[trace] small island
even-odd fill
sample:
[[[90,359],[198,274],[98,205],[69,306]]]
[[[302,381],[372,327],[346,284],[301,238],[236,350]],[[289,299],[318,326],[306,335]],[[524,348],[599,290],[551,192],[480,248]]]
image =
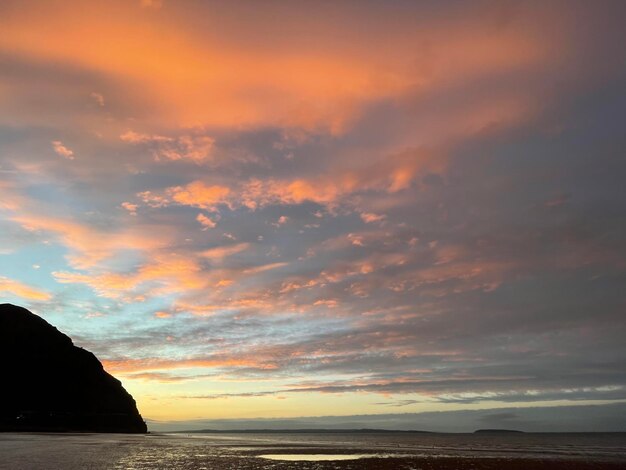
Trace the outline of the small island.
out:
[[[0,431],[7,432],[23,431],[36,432],[88,432],[147,433],[147,427],[137,409],[135,401],[118,380],[106,372],[98,359],[91,352],[75,346],[70,338],[59,331],[40,317],[23,308],[8,304],[0,304],[0,369],[2,373],[2,386],[0,390]]]

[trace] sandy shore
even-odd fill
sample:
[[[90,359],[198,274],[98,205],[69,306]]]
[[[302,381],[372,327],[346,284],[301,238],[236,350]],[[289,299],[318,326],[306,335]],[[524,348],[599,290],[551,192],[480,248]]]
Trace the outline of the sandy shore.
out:
[[[517,458],[513,459],[503,458],[460,458],[456,457],[420,458],[413,457],[407,458],[364,458],[355,460],[314,462],[308,461],[291,461],[287,462],[273,461],[252,457],[244,457],[239,459],[224,458],[210,462],[208,468],[214,469],[287,470],[451,470],[622,470],[626,469],[626,464],[618,462],[599,461],[591,462],[568,459],[537,459]]]
[[[143,470],[247,470],[444,470],[626,470],[626,458],[621,451],[624,447],[621,437],[612,447],[607,438],[600,440],[598,445],[559,447],[547,453],[529,452],[518,447],[505,452],[496,448],[475,450],[456,447],[419,449],[387,445],[382,435],[368,441],[362,436],[355,436],[352,442],[345,441],[350,436],[334,437],[341,440],[319,442],[324,436],[269,436],[265,435],[243,436],[121,435],[105,435],[101,434],[81,435],[0,434],[0,470],[126,470],[130,469]],[[317,458],[314,456],[353,457],[367,455],[367,457],[350,460],[331,460],[327,461],[299,460],[295,461],[273,460],[264,457]]]

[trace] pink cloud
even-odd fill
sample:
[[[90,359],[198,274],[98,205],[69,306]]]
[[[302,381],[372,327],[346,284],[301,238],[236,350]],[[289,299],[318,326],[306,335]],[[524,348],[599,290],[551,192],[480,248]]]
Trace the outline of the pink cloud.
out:
[[[54,150],[58,155],[70,160],[74,160],[74,152],[68,148],[60,141],[52,141],[52,145]]]
[[[236,243],[238,244],[230,245],[220,246],[203,251],[198,254],[202,257],[210,260],[213,262],[220,262],[225,258],[232,255],[243,252],[250,249],[251,245],[248,243]]]
[[[131,131],[128,131],[119,137],[122,141],[134,144],[144,144],[150,148],[153,156],[156,161],[165,160],[174,161],[183,160],[187,160],[197,164],[201,164],[211,160],[213,157],[213,149],[215,142],[213,138],[203,135],[184,135],[177,137],[168,137],[160,135],[154,135],[142,134]]]
[[[122,202],[121,207],[128,211],[130,215],[136,216],[137,214],[138,205],[128,202]]]
[[[167,189],[167,195],[173,203],[195,207],[203,209],[211,210],[215,209],[217,205],[228,203],[228,197],[231,192],[230,188],[220,185],[207,185],[200,181],[195,181],[183,187],[175,187]]]
[[[51,299],[52,295],[45,291],[36,288],[15,280],[2,276],[0,276],[0,293],[7,295],[13,295],[26,300],[37,301],[46,301]]]
[[[381,222],[385,220],[386,216],[373,213],[369,213],[365,212],[367,213],[361,213],[360,216],[362,220],[366,223],[370,223]]]
[[[122,250],[150,251],[166,244],[167,236],[162,230],[159,234],[141,230],[137,227],[130,227],[115,233],[108,231],[101,231],[84,224],[62,218],[56,218],[26,213],[14,216],[10,219],[19,224],[25,229],[32,232],[48,232],[53,234],[71,251],[67,257],[71,265],[80,269],[92,267]]]
[[[216,223],[215,221],[205,215],[201,213],[197,215],[196,220],[204,227],[203,231],[204,230],[211,228],[215,228],[217,224]]]

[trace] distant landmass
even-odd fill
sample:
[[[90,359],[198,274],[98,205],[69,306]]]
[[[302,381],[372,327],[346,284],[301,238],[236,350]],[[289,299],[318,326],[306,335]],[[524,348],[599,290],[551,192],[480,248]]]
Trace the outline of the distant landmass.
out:
[[[258,429],[234,429],[230,430],[224,429],[209,429],[191,430],[169,431],[175,433],[189,434],[198,433],[217,434],[221,433],[234,434],[251,434],[255,433],[266,434],[278,434],[285,433],[296,434],[300,433],[304,434],[309,433],[326,434],[347,433],[351,434],[368,433],[390,433],[423,434],[441,434],[440,432],[436,432],[420,430],[396,430],[372,428],[356,428],[334,429],[325,428],[279,429],[262,428]],[[473,432],[475,434],[513,434],[524,433],[524,431],[504,429],[480,429]]]
[[[429,431],[413,430],[399,430],[377,429],[362,428],[358,429],[349,428],[343,429],[318,429],[314,428],[306,429],[244,429],[232,430],[212,429],[173,431],[175,433],[185,433],[189,434],[194,433],[217,433],[240,434],[261,433],[274,434],[287,433],[294,434],[303,433],[301,434],[312,433],[323,434],[346,433],[354,434],[363,433],[408,433],[433,434]]]
[[[476,434],[506,434],[519,433],[523,433],[523,431],[506,429],[480,429],[473,432]]]
[[[100,362],[91,352],[73,345],[72,340],[41,318],[25,309],[9,304],[0,304],[0,372],[2,376],[2,384],[0,388],[0,431],[145,433],[148,429],[137,409],[135,401],[118,380],[106,372]]]

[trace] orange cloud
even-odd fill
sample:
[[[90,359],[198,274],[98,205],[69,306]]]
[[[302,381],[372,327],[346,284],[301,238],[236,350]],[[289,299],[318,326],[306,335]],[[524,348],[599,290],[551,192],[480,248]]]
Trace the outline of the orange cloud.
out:
[[[346,197],[359,192],[374,191],[395,193],[408,188],[420,173],[442,171],[447,162],[445,158],[424,152],[405,152],[363,167],[347,170],[328,170],[320,175],[283,180],[271,179],[264,180],[253,178],[232,188],[221,185],[208,185],[198,179],[184,186],[171,187],[161,192],[146,191],[138,194],[143,202],[153,207],[162,207],[170,205],[184,205],[213,211],[217,211],[220,204],[226,205],[230,208],[242,206],[252,210],[265,206],[275,204],[297,205],[306,202],[312,202],[332,208],[342,203]],[[382,221],[384,217],[370,213],[363,216],[365,221]],[[286,223],[287,218],[280,218],[278,224]],[[205,219],[200,216],[199,221]]]
[[[362,220],[366,223],[368,223],[381,222],[385,220],[386,216],[373,213],[361,213],[360,216]]]
[[[217,223],[205,215],[201,213],[197,215],[196,219],[204,228],[203,230],[216,227]]]
[[[48,293],[25,284],[0,275],[0,293],[7,295],[13,295],[27,300],[38,301],[44,301],[49,300],[53,297]]]
[[[163,160],[177,161],[178,160],[188,160],[198,164],[211,160],[213,147],[215,142],[213,138],[202,135],[183,135],[175,138],[158,135],[154,135],[140,134],[132,131],[128,131],[120,136],[121,140],[133,144],[144,144],[150,147],[153,156],[156,161]]]
[[[178,255],[174,253],[164,254],[153,251],[150,261],[142,266],[135,272],[121,274],[117,273],[87,274],[64,272],[53,272],[56,281],[63,283],[79,283],[87,285],[102,297],[121,299],[128,301],[142,299],[147,292],[150,296],[170,294],[182,294],[190,291],[204,289],[208,283],[207,278],[201,274],[202,268],[192,256]]]
[[[456,293],[474,290],[490,291],[496,288],[506,279],[508,274],[521,267],[508,261],[483,261],[459,260],[454,262],[438,263],[406,274],[402,280],[401,288],[395,281],[390,279],[387,287],[392,290],[399,290],[420,288],[424,293],[439,297],[452,293]]]
[[[272,364],[264,364],[251,358],[241,358],[215,357],[217,358],[195,359],[182,359],[178,360],[174,359],[149,358],[143,359],[107,360],[102,361],[105,368],[109,371],[120,375],[144,371],[165,370],[182,369],[205,368],[236,367],[248,367],[273,368]]]
[[[62,272],[53,272],[53,275],[57,282],[64,283],[78,283],[85,284],[92,288],[97,294],[103,297],[114,298],[118,298],[130,291],[136,286],[137,281],[122,274],[111,273],[100,275],[90,275],[78,273]]]
[[[68,148],[60,141],[52,141],[52,145],[54,150],[58,155],[70,160],[74,160],[74,152]]]
[[[361,178],[356,174],[350,172],[342,174],[307,179],[301,178],[283,181],[277,180],[253,180],[246,184],[242,190],[240,202],[245,206],[251,209],[273,204],[279,204],[296,205],[305,202],[313,202],[331,207],[339,204],[342,198],[352,193],[372,189],[382,190],[387,185],[382,181],[368,181],[368,178]]]
[[[271,263],[253,267],[244,270],[243,272],[246,274],[256,274],[270,270],[276,269],[287,265],[290,263],[282,262],[277,262],[275,263]]]
[[[238,244],[222,246],[217,247],[206,250],[200,253],[201,257],[208,259],[214,262],[219,262],[226,257],[242,252],[250,248],[250,243],[238,243]]]
[[[103,231],[75,222],[60,218],[55,218],[32,214],[14,215],[11,220],[19,224],[26,230],[35,231],[49,232],[57,236],[64,245],[69,248],[71,252],[67,257],[71,265],[80,269],[89,268],[114,255],[117,251],[128,250],[149,251],[165,245],[167,238],[161,229],[159,235],[152,233],[148,235],[149,231],[143,231],[138,227],[133,227],[117,232]]]
[[[129,202],[123,202],[120,206],[124,209],[128,211],[130,215],[136,216],[136,212],[138,208],[138,204],[133,204]]]
[[[214,209],[219,204],[227,203],[227,197],[230,192],[230,188],[219,185],[206,186],[202,181],[197,181],[189,184],[184,187],[175,187],[168,189],[167,193],[173,202],[183,205],[187,205],[209,210]]]
[[[161,0],[140,0],[140,3],[142,7],[149,8],[154,8],[159,9],[163,6],[163,1]]]
[[[469,7],[461,4],[454,9],[456,13],[443,17],[374,8],[356,10],[349,5],[323,5],[276,8],[268,5],[254,9],[254,17],[244,14],[235,4],[203,6],[199,4],[182,6],[179,2],[169,2],[161,8],[140,8],[144,6],[161,7],[161,1],[134,2],[116,1],[84,4],[79,9],[64,0],[39,1],[36,8],[14,8],[0,19],[0,49],[38,60],[51,61],[98,72],[116,82],[122,93],[144,95],[144,102],[153,103],[150,118],[157,125],[192,127],[202,125],[212,127],[273,126],[321,129],[334,134],[341,133],[355,121],[367,105],[378,100],[397,100],[409,94],[425,94],[457,87],[494,73],[534,70],[549,63],[566,33],[560,30],[528,30],[518,27],[494,27],[488,7],[472,8],[473,15],[467,15]],[[275,24],[300,24],[299,28],[276,28]],[[468,17],[485,19],[468,21]],[[533,19],[533,10],[526,15]]]

